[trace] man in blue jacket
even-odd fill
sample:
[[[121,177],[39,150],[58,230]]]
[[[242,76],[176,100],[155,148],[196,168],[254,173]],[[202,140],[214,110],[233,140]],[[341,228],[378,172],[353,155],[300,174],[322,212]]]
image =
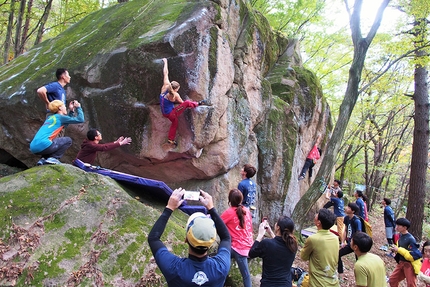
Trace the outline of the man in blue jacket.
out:
[[[168,286],[173,287],[201,286],[222,287],[230,269],[230,261],[231,238],[227,228],[221,218],[217,213],[213,204],[212,197],[207,193],[201,190],[200,202],[206,207],[211,218],[200,212],[192,214],[189,218],[186,227],[186,239],[185,241],[188,245],[189,258],[182,258],[171,253],[166,247],[160,239],[165,229],[167,222],[173,211],[179,207],[183,201],[184,190],[181,188],[174,190],[162,214],[153,227],[148,236],[148,242],[157,264],[166,279]],[[208,257],[208,250],[214,242],[217,234],[220,238],[217,255]]]
[[[356,190],[354,193],[355,199],[356,197],[356,202],[355,202],[359,208],[359,212],[355,215],[362,217],[364,219],[366,219],[366,213],[367,213],[365,204],[363,198],[363,192],[360,190]]]
[[[332,188],[328,189],[325,195],[325,197],[330,200],[324,205],[324,208],[330,208],[332,205],[334,208],[334,214],[337,216],[336,223],[339,236],[344,233],[343,232],[344,225],[343,223],[345,215],[344,208],[343,193],[340,187],[340,181],[335,179]]]
[[[396,224],[395,222],[395,218],[394,213],[390,205],[391,204],[391,200],[387,198],[382,199],[382,204],[384,208],[384,220],[386,235],[387,241],[389,245],[391,245],[395,242],[393,242],[394,230]]]

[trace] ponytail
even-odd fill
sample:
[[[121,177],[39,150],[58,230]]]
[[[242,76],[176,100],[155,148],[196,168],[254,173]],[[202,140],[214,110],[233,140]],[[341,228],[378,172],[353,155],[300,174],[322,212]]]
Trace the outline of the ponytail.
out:
[[[231,189],[229,193],[228,199],[231,206],[232,207],[237,207],[236,212],[236,214],[239,220],[239,224],[241,228],[245,228],[245,219],[246,211],[243,206],[242,203],[243,199],[243,195],[241,191],[237,189]]]
[[[242,204],[239,204],[236,210],[236,215],[237,215],[239,220],[239,224],[242,229],[245,228],[245,218],[246,212],[243,208]]]
[[[282,238],[288,248],[291,252],[296,253],[298,249],[298,243],[296,238],[289,229],[284,229],[282,232]]]
[[[296,253],[298,249],[298,243],[296,238],[293,233],[294,229],[294,223],[289,217],[285,216],[281,216],[278,220],[277,224],[280,229],[282,238],[286,245],[286,246],[291,252]]]

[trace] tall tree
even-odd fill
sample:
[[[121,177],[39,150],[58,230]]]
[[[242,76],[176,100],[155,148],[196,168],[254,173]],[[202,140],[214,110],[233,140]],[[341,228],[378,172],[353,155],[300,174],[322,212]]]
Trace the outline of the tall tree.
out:
[[[11,0],[8,21],[7,29],[4,47],[4,53],[3,62],[4,64],[8,62],[9,58],[9,55],[12,42],[12,34],[14,18],[15,8],[15,0]]]
[[[328,142],[327,147],[326,154],[322,162],[316,178],[324,177],[327,181],[333,169],[335,163],[335,159],[338,152],[348,123],[359,94],[359,85],[361,80],[361,76],[368,49],[380,26],[384,11],[391,0],[383,0],[379,8],[372,25],[366,37],[363,37],[361,27],[361,8],[364,0],[355,0],[352,6],[348,0],[344,0],[345,5],[349,16],[350,22],[351,35],[354,49],[353,60],[349,70],[349,76],[346,91],[339,111],[339,115],[331,137]],[[314,181],[308,190],[296,205],[292,217],[297,224],[300,229],[303,224],[312,206],[320,197],[318,181]]]
[[[27,10],[25,23],[23,29],[21,40],[21,46],[20,44],[19,54],[21,54],[24,52],[24,48],[27,41],[28,36],[29,36],[28,34],[30,27],[31,14],[33,5],[33,0],[28,0],[27,6]]]
[[[22,29],[23,28],[22,25],[24,17],[25,12],[26,0],[20,0],[20,8],[18,12],[17,23],[16,22],[15,42],[14,51],[15,57],[20,54],[21,39]]]
[[[35,45],[39,44],[42,40],[43,34],[45,30],[45,25],[48,19],[52,6],[52,4],[53,0],[47,0],[46,6],[45,7],[44,12],[37,26],[38,27],[38,31],[34,45]]]
[[[413,97],[415,109],[414,120],[415,126],[414,126],[410,180],[408,204],[407,212],[406,216],[411,222],[410,232],[420,239],[422,236],[422,230],[424,215],[424,200],[426,193],[426,177],[428,166],[429,138],[429,104],[428,81],[428,70],[427,72],[428,58],[428,31],[427,29],[429,22],[427,18],[430,14],[430,6],[427,1],[419,0],[412,0],[410,3],[411,11],[415,21],[414,22],[412,32],[414,38],[413,42],[416,49],[415,56],[414,91]]]

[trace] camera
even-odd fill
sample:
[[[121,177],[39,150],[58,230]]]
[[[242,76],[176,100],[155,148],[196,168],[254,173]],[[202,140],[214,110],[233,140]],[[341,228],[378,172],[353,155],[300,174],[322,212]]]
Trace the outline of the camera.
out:
[[[184,194],[183,198],[186,200],[188,200],[199,201],[200,191],[185,191]]]

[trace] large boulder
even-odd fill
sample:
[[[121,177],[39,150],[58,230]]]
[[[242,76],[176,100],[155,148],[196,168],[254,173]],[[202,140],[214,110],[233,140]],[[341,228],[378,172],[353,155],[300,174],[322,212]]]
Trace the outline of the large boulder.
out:
[[[29,143],[45,119],[44,105],[37,97],[35,89],[52,80],[57,67],[67,67],[71,76],[71,82],[67,87],[67,100],[78,99],[82,104],[86,119],[85,124],[68,126],[65,134],[73,138],[73,144],[61,161],[70,162],[76,155],[89,127],[96,127],[103,133],[104,141],[112,141],[121,135],[133,137],[132,145],[98,155],[98,162],[101,166],[136,175],[164,181],[172,187],[182,186],[194,190],[199,188],[210,190],[216,200],[217,207],[222,210],[227,207],[226,195],[229,189],[237,187],[240,177],[239,171],[245,162],[257,166],[258,202],[257,219],[262,213],[272,219],[283,213],[290,214],[307,184],[297,182],[298,174],[317,133],[325,134],[330,125],[330,112],[321,92],[319,82],[312,73],[302,67],[298,43],[272,31],[266,19],[250,7],[248,1],[131,1],[93,13],[55,38],[45,41],[0,69],[0,149],[5,158],[12,157],[28,167],[34,166],[39,158],[28,151]],[[209,99],[213,105],[186,111],[180,119],[177,136],[178,148],[165,148],[170,121],[161,115],[158,97],[162,83],[162,59],[168,58],[170,79],[181,83],[180,93],[184,99],[198,100]]]
[[[87,173],[71,165],[66,165],[36,167],[7,177],[0,178],[0,201],[2,206],[0,213],[0,286],[156,286],[146,284],[165,280],[155,273],[156,265],[152,259],[152,254],[147,243],[147,236],[165,203],[152,203],[155,208],[149,206],[138,201],[125,192],[114,180],[94,173]],[[187,256],[187,247],[184,243],[185,232],[183,226],[187,219],[186,215],[180,211],[175,211],[168,223],[162,240],[179,255]],[[143,192],[140,197],[146,196]]]

